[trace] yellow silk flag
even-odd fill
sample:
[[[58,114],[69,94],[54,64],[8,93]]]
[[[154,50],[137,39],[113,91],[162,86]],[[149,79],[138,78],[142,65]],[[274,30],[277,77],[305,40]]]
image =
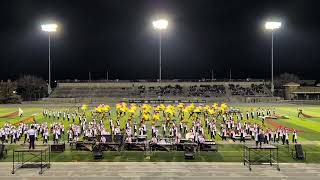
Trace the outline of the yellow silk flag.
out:
[[[156,113],[157,114],[153,114],[153,119],[155,120],[159,120],[160,118],[160,114]]]
[[[146,120],[149,120],[150,118],[150,114],[143,114],[143,118]]]
[[[95,111],[101,113],[102,111],[103,106],[101,104],[99,105],[95,108]]]
[[[183,103],[179,103],[177,107],[179,108],[183,108],[184,106],[184,104]]]
[[[108,111],[110,108],[110,106],[108,105],[103,105],[102,110],[104,111]]]
[[[81,109],[82,110],[86,110],[88,106],[87,104],[82,104]]]
[[[217,108],[218,106],[217,102],[216,104],[215,102],[212,106],[212,108]]]

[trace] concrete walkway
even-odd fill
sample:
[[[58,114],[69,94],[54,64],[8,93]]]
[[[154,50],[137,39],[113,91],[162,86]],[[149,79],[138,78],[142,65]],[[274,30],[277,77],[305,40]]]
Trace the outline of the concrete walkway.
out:
[[[184,163],[172,162],[161,162],[157,163],[141,162],[66,162],[68,163],[54,162],[49,170],[45,171],[43,175],[38,175],[39,169],[19,169],[13,176],[11,173],[12,163],[0,163],[0,180],[62,180],[66,179],[77,180],[94,180],[92,179],[103,180],[107,179],[110,180],[122,179],[139,180],[168,180],[172,179],[185,180],[204,180],[208,179],[239,180],[282,180],[286,179],[291,180],[320,180],[320,164],[306,164],[300,163],[280,164],[281,171],[278,171],[274,168],[270,166],[254,166],[251,172],[241,163],[204,163],[200,162],[195,163],[191,162]]]

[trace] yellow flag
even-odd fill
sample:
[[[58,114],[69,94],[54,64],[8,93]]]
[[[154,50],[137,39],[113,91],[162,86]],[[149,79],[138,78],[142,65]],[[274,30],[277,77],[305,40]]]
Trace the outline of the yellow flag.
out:
[[[86,110],[88,106],[87,104],[82,104],[81,110]]]

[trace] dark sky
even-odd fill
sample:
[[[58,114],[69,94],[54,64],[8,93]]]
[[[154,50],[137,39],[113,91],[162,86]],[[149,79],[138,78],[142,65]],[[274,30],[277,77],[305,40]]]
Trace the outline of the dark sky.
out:
[[[48,55],[48,35],[42,32],[40,27],[41,23],[51,20],[59,23],[59,32],[51,36],[52,79],[88,79],[88,71],[92,72],[92,79],[105,79],[106,69],[109,69],[109,77],[113,79],[154,79],[158,77],[158,34],[152,29],[152,20],[157,17],[167,17],[169,21],[169,27],[163,35],[163,52],[162,56],[163,70],[163,79],[188,79],[211,78],[210,69],[214,69],[215,78],[227,78],[231,67],[233,78],[270,78],[270,63],[271,33],[264,30],[264,22],[271,18],[280,19],[283,23],[283,28],[275,34],[274,55],[275,74],[286,72],[295,73],[303,79],[320,79],[319,67],[320,53],[320,13],[318,0],[254,0],[169,0],[55,0],[0,0],[0,18],[1,22],[0,37],[0,79],[15,78],[22,74],[35,74],[47,79]]]

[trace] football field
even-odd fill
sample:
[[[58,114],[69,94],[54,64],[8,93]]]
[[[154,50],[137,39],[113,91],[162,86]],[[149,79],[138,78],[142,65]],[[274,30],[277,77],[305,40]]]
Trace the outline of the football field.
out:
[[[273,104],[241,104],[237,105],[229,105],[229,107],[238,108],[245,114],[246,111],[256,111],[257,108],[268,109],[272,109],[275,113],[284,118],[266,120],[265,127],[273,129],[281,126],[298,130],[298,143],[303,144],[303,148],[307,153],[307,160],[301,162],[316,163],[320,163],[320,106],[314,105]],[[0,118],[0,127],[6,123],[17,123],[25,119],[25,123],[32,123],[34,119],[28,117],[33,116],[37,123],[47,122],[49,124],[54,122],[63,123],[67,128],[73,122],[61,119],[45,118],[42,114],[43,108],[59,110],[64,111],[68,109],[73,110],[79,108],[75,105],[68,106],[28,105],[0,105],[0,117],[18,111],[19,107],[23,110],[23,117],[11,116],[13,117]],[[143,152],[114,152],[105,152],[103,161],[116,162],[181,162],[186,161],[182,152],[157,152],[150,154]],[[220,137],[216,136],[215,140],[219,145],[219,152],[197,152],[195,159],[190,161],[203,162],[242,162],[243,146],[240,142],[224,141],[222,142]],[[52,160],[57,162],[62,161],[66,162],[75,161],[94,161],[91,152],[83,151],[73,151],[67,146],[65,153],[52,153]],[[289,156],[293,147],[291,140],[292,132],[290,132],[290,146],[279,146],[280,154],[280,162],[297,162]],[[115,124],[117,117],[115,105],[110,105],[111,117]],[[9,153],[8,158],[2,161],[11,161],[11,150],[20,146],[12,144],[7,146]],[[124,128],[129,115],[126,115],[120,118],[121,123],[121,128]],[[86,111],[89,122],[91,119],[91,110],[95,107],[90,105]],[[247,121],[262,124],[261,118],[251,118]],[[297,118],[299,108],[303,109],[303,113],[309,117],[302,116]],[[139,113],[135,113],[133,120],[138,123],[140,119]],[[151,137],[151,121],[146,122],[149,130],[148,137]],[[156,125],[161,129],[161,125],[165,120],[160,118]],[[178,124],[180,121],[177,115],[173,117],[172,121]],[[109,121],[105,119],[105,127],[109,128]],[[219,127],[219,123],[222,119],[219,116],[217,127]],[[187,121],[188,127],[191,127],[191,121]],[[203,115],[198,117],[204,122]],[[74,123],[79,123],[77,118]],[[66,141],[66,136],[61,137]],[[41,145],[43,142],[36,142]],[[207,127],[204,132],[207,133]]]

